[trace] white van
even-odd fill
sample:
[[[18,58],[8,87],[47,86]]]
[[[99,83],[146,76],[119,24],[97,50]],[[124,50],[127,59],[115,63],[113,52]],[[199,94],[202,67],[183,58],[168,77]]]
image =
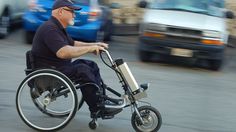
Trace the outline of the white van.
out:
[[[144,1],[139,2],[139,6],[146,9],[145,14],[144,12],[143,20],[140,25],[140,35],[139,40],[140,40],[138,48],[139,52],[139,56],[142,61],[149,61],[153,54],[164,55],[170,55],[184,57],[192,57],[198,59],[203,59],[208,60],[210,65],[213,70],[217,70],[221,67],[224,57],[224,50],[227,43],[229,34],[227,31],[226,20],[225,18],[233,18],[234,16],[232,12],[228,11],[224,8],[225,4],[224,0],[152,0],[152,2],[148,3]]]

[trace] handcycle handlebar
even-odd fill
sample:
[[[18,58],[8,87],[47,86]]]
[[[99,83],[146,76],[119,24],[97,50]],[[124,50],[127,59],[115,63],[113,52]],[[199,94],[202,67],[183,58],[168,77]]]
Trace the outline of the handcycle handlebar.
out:
[[[102,57],[102,53],[104,52],[107,56],[111,64],[114,65],[113,59],[110,54],[108,50],[105,49],[101,51],[100,54],[101,59]]]

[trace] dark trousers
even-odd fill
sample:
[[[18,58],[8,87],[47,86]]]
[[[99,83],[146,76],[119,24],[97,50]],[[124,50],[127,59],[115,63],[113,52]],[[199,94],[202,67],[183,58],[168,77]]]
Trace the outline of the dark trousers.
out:
[[[87,83],[94,83],[101,87],[101,78],[100,74],[99,69],[96,63],[92,61],[88,60],[80,59],[78,59],[74,61],[68,66],[64,66],[57,69],[66,75],[73,81],[76,83],[82,84]],[[95,112],[99,109],[97,107],[97,103],[99,100],[99,96],[97,95],[96,94],[98,90],[94,85],[86,85],[85,87],[81,88],[81,91],[83,95],[83,97],[85,101],[88,105],[91,112]]]

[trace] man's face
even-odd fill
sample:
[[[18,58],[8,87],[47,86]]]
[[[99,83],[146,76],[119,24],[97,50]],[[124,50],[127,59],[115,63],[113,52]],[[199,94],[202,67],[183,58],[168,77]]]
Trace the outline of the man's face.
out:
[[[67,7],[64,7],[60,8],[60,15],[62,20],[69,25],[74,25],[74,21],[75,15],[74,10]]]

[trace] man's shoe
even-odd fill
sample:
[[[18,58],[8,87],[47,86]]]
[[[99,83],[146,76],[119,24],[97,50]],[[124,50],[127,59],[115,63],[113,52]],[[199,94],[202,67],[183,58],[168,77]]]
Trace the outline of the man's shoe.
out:
[[[102,117],[102,118],[107,116],[107,117],[111,118],[115,117],[113,116],[121,112],[122,110],[122,108],[106,108],[104,109],[99,111],[91,112],[90,117],[92,118],[96,118],[94,117],[98,118]],[[119,105],[123,103],[123,100],[121,99],[116,99],[108,97],[105,98],[108,100],[105,100],[103,106],[106,105],[115,106]]]
[[[122,110],[122,108],[105,108],[103,112],[104,115],[115,115],[121,112]],[[116,106],[117,104],[109,100],[106,100],[104,103],[104,105],[111,105]]]
[[[121,105],[123,103],[123,99],[118,99],[112,98],[107,96],[106,98],[105,105]]]
[[[91,112],[91,118],[95,118],[95,117],[99,118],[105,116],[111,116],[115,117],[113,116],[121,112],[122,111],[121,107],[120,109],[114,108],[105,108],[105,109],[97,111],[98,112]],[[118,105],[108,100],[107,99],[104,103],[104,105],[114,105],[112,106]]]
[[[117,109],[113,108],[105,108],[105,110],[103,112],[104,115],[115,115],[121,112],[122,111],[121,107],[120,109],[115,108]]]

